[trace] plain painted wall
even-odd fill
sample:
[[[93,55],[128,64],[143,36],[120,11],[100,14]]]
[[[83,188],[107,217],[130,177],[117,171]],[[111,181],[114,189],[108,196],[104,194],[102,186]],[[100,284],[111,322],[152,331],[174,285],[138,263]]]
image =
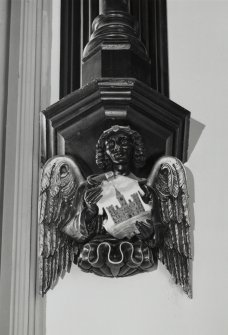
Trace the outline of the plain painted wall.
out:
[[[164,335],[203,335],[228,335],[228,223],[225,214],[228,199],[227,192],[227,160],[228,102],[228,1],[220,1],[168,0],[169,54],[171,99],[188,109],[192,112],[190,136],[189,160],[187,166],[190,200],[191,220],[194,227],[193,297],[192,301],[174,284],[165,268],[161,264],[157,271],[122,279],[107,279],[84,273],[74,265],[70,274],[65,275],[64,280],[60,280],[56,288],[47,295],[47,335],[87,335],[91,334],[98,335],[145,335],[149,334]]]

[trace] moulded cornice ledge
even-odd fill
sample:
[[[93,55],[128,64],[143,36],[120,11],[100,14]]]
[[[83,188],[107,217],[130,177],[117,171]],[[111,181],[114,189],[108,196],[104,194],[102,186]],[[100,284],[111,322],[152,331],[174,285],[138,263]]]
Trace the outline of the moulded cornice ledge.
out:
[[[187,161],[188,135],[190,112],[156,91],[145,84],[133,78],[104,78],[95,80],[67,96],[48,108],[44,112],[45,121],[48,129],[46,138],[48,145],[45,160],[53,155],[69,153],[80,157],[87,162],[87,158],[80,154],[81,138],[87,138],[87,142],[91,140],[91,147],[93,147],[93,142],[94,138],[91,134],[99,136],[99,131],[104,128],[107,124],[112,123],[130,124],[136,129],[139,127],[146,128],[156,141],[157,147],[152,146],[155,151],[150,151],[153,149],[148,141],[148,149],[151,155],[157,158],[157,155],[167,154],[175,156],[183,161]],[[69,144],[72,140],[76,144],[78,143],[76,152]],[[159,152],[156,151],[159,145]]]

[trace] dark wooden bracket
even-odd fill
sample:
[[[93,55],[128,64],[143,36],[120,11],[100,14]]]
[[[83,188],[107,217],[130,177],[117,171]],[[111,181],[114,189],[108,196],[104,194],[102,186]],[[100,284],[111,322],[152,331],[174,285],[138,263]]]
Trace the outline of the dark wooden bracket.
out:
[[[129,125],[141,133],[146,147],[147,163],[143,171],[137,174],[146,175],[157,158],[165,154],[175,156],[185,162],[187,157],[190,112],[173,102],[155,89],[151,88],[151,61],[148,53],[140,37],[139,27],[136,20],[130,13],[130,6],[132,9],[132,2],[123,0],[101,0],[100,5],[100,14],[93,23],[93,33],[84,50],[83,59],[82,76],[85,86],[64,97],[58,102],[47,109],[43,114],[44,133],[43,138],[45,143],[42,156],[44,161],[55,154],[69,154],[75,157],[86,175],[98,172],[95,162],[95,145],[98,138],[103,131],[114,124]]]
[[[105,79],[95,80],[83,88],[72,93],[47,109],[44,113],[47,131],[46,136],[46,140],[48,144],[44,160],[57,154],[70,154],[75,156],[87,175],[98,172],[95,162],[95,145],[97,140],[102,132],[109,127],[116,124],[123,125],[129,125],[141,133],[145,142],[147,158],[147,169],[142,173],[147,175],[148,171],[157,158],[165,154],[175,156],[183,161],[187,160],[188,135],[189,123],[189,112],[183,108],[136,79],[116,79],[109,78]]]
[[[41,241],[41,262],[42,294],[46,293],[56,280],[71,264],[74,256],[74,261],[84,271],[108,277],[121,277],[143,272],[157,266],[158,253],[177,283],[181,285],[185,292],[191,295],[191,287],[189,277],[189,261],[191,257],[189,234],[188,199],[186,180],[183,164],[187,159],[190,113],[163,94],[165,90],[154,78],[158,79],[158,62],[154,65],[153,53],[147,50],[147,43],[143,43],[139,25],[136,18],[131,15],[132,0],[99,0],[99,15],[93,20],[92,33],[83,51],[81,77],[83,86],[64,97],[42,113],[42,159],[44,164],[40,208],[42,208],[40,221]],[[125,198],[126,190],[131,195],[131,199]],[[164,155],[178,157],[165,157],[157,159]],[[153,44],[159,46],[157,39]],[[112,204],[118,200],[117,206]],[[108,207],[104,205],[109,200]],[[97,164],[103,171],[99,171]]]

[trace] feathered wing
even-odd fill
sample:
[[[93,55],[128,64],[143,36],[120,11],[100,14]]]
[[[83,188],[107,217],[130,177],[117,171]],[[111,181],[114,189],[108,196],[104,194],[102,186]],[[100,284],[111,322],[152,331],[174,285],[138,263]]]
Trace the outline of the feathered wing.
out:
[[[75,214],[75,210],[73,204],[79,186],[84,180],[78,167],[71,157],[63,156],[56,156],[47,161],[43,169],[41,180],[41,186],[39,202],[39,227],[40,271],[40,292],[43,296],[49,289],[54,287],[57,282],[59,277],[63,277],[67,270],[69,273],[73,259],[76,246],[74,240],[69,237],[60,230]]]
[[[181,285],[184,291],[191,297],[190,268],[191,251],[190,238],[190,225],[188,203],[188,195],[185,169],[181,161],[176,158],[166,156],[168,157],[162,157],[157,163],[148,179],[148,185],[152,186],[157,194],[160,206],[160,213],[163,224],[167,226],[167,230],[164,237],[164,241],[159,250],[159,258],[167,268],[174,278],[176,283]]]

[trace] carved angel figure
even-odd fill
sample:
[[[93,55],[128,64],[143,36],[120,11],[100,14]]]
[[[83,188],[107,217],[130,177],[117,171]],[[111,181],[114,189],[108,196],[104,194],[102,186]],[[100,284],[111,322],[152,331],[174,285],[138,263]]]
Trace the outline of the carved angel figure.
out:
[[[82,270],[103,276],[114,277],[123,277],[146,271],[156,265],[158,259],[164,263],[176,282],[181,285],[184,291],[191,297],[191,289],[189,271],[189,263],[191,258],[189,229],[188,196],[185,171],[183,165],[176,157],[163,157],[156,163],[147,179],[137,177],[131,172],[133,164],[136,168],[142,167],[146,160],[144,147],[141,135],[130,128],[116,125],[103,132],[97,143],[96,152],[96,161],[99,168],[103,169],[103,173],[84,178],[79,167],[73,158],[65,156],[57,156],[48,160],[44,166],[41,183],[39,224],[40,228],[40,291],[42,295],[55,286],[59,277],[63,277],[66,271],[70,271],[72,262],[76,263]]]

